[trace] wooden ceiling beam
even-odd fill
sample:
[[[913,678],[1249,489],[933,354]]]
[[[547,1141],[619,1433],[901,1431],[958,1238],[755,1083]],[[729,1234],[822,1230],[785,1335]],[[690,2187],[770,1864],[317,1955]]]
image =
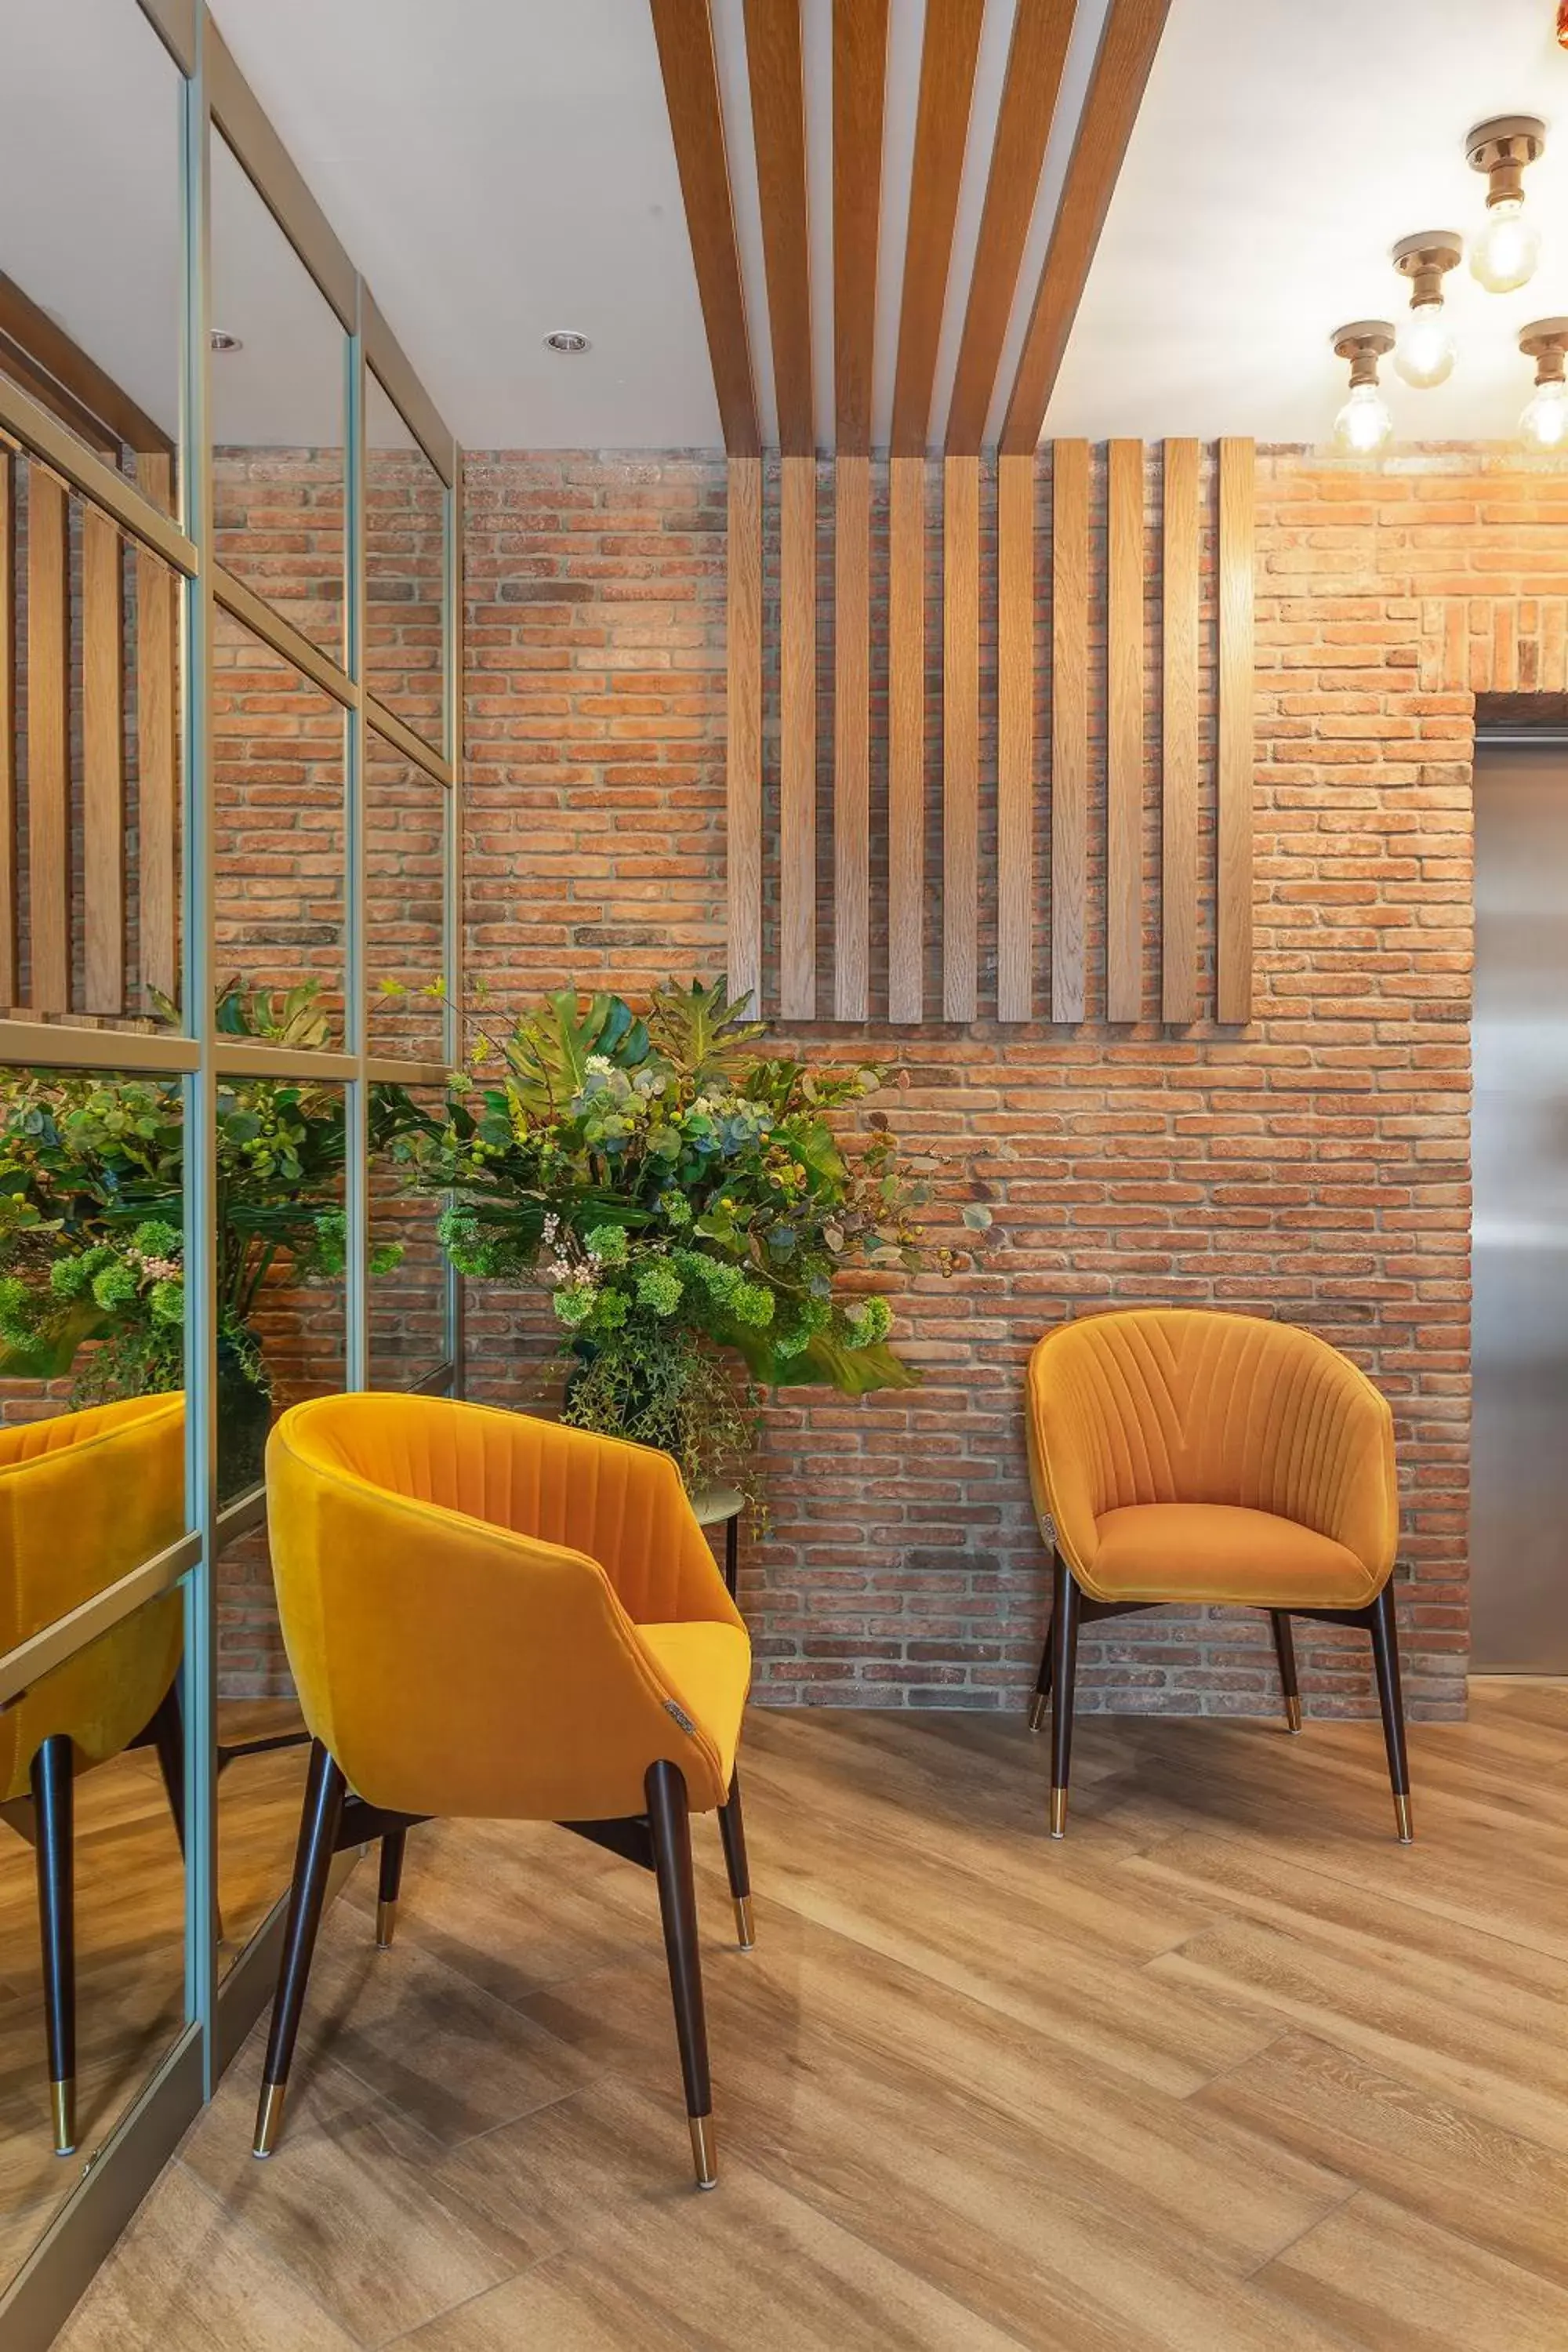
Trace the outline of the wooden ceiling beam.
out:
[[[800,0],[744,0],[745,33],[780,447],[784,456],[815,455],[807,178]]]
[[[1075,0],[1018,0],[1008,58],[945,439],[946,455],[973,455],[980,452],[1075,14]]]
[[[1037,446],[1163,32],[1172,0],[1111,0],[999,440],[1002,454],[1026,455]]]
[[[834,327],[836,444],[840,453],[866,454],[870,447],[877,278],[889,15],[889,0],[835,0],[833,23]]]
[[[756,456],[761,446],[741,268],[728,168],[710,0],[648,0],[652,18],[726,448],[731,456]]]
[[[0,272],[0,331],[101,428],[97,436],[83,434],[98,447],[118,440],[139,453],[174,454],[174,441],[87,352],[8,277]],[[81,427],[62,404],[39,391],[37,394],[79,433]]]
[[[899,333],[890,447],[893,456],[922,456],[926,451],[935,366],[944,304],[984,0],[927,0]]]

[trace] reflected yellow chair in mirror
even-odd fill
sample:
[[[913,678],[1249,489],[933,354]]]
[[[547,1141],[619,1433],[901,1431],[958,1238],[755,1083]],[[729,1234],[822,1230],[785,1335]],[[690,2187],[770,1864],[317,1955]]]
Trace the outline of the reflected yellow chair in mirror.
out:
[[[269,1438],[267,1467],[269,1531],[283,1636],[312,1748],[257,2126],[255,2154],[274,2148],[333,1853],[377,1838],[382,1845],[377,1942],[390,1943],[407,1829],[430,1817],[553,1821],[647,1867],[656,1874],[698,2185],[715,2185],[715,2147],[688,1813],[717,1810],[742,1946],[751,1946],[750,1891],[735,1755],[750,1675],[750,1641],[668,1456],[534,1418],[438,1398],[358,1393],[309,1401],[284,1413]]]
[[[184,1748],[174,1685],[182,1652],[183,1602],[177,1591],[145,1605],[40,1677],[0,1715],[0,1806],[36,1848],[47,2056],[57,2153],[70,2155],[76,2143],[73,1776],[140,1744],[154,1745],[177,1832],[183,1838]],[[130,1399],[0,1430],[0,1654],[37,1634],[178,1540],[184,1527],[184,1406],[179,1394]]]
[[[1393,1418],[1386,1399],[1357,1368],[1327,1343],[1299,1328],[1245,1315],[1188,1309],[1145,1309],[1091,1315],[1055,1328],[1032,1351],[1026,1381],[1031,1482],[1043,1532],[1054,1538],[1052,1615],[1030,1717],[1037,1731],[1050,1706],[1053,1737],[1050,1832],[1064,1834],[1068,1802],[1077,1646],[1079,1624],[1163,1605],[1194,1603],[1263,1609],[1270,1612],[1289,1731],[1300,1731],[1301,1713],[1291,1630],[1293,1615],[1361,1628],[1371,1635],[1399,1839],[1409,1843],[1413,1827],[1391,1579],[1398,1538]]]

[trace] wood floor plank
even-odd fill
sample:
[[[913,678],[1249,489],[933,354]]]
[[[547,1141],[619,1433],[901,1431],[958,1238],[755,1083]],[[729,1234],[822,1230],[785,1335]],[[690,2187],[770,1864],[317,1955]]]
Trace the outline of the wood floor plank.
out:
[[[1508,2352],[1560,2352],[1568,2339],[1568,2294],[1377,2197],[1358,2196],[1285,2253],[1265,2274],[1271,2286],[1366,2352],[1476,2352],[1480,2346]]]

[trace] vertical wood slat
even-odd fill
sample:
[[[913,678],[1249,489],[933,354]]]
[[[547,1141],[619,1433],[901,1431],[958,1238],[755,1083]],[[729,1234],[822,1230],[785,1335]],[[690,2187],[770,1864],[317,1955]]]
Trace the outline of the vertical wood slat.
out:
[[[918,1023],[923,1016],[925,761],[925,460],[918,457],[894,457],[889,460],[888,776],[889,1017],[892,1023]]]
[[[1086,1010],[1086,924],[1088,803],[1089,625],[1089,447],[1086,441],[1056,441],[1052,446],[1051,907],[1052,1021],[1082,1022]]]
[[[1218,443],[1218,675],[1217,767],[1216,1018],[1223,1024],[1244,1024],[1252,1018],[1253,967],[1254,565],[1255,448],[1250,439],[1225,438]]]
[[[108,516],[84,506],[81,527],[82,688],[82,827],[84,1002],[89,1013],[113,1016],[125,1012],[125,798],[122,550],[120,530]]]
[[[748,1000],[753,1016],[761,1012],[762,910],[762,460],[754,457],[731,458],[728,467],[726,746],[728,982],[731,997]]]
[[[1107,672],[1106,1020],[1114,1023],[1135,1023],[1142,1014],[1143,723],[1143,454],[1141,441],[1114,439],[1107,448]]]
[[[1162,740],[1162,1019],[1168,1024],[1187,1024],[1198,1018],[1197,944],[1200,649],[1200,569],[1199,444],[1194,439],[1172,439],[1163,445],[1162,583],[1163,643]]]
[[[175,741],[176,584],[173,573],[155,555],[139,548],[134,563],[135,607],[138,928],[140,971],[143,987],[174,999],[179,990],[178,864],[179,798]],[[173,466],[168,455],[149,451],[136,456],[137,479],[142,489],[166,512],[173,509]]]
[[[943,461],[943,1017],[949,1021],[970,1022],[977,1015],[979,720],[979,461],[975,456],[961,456]]]
[[[783,1020],[810,1020],[816,1018],[816,477],[815,457],[791,456],[781,459],[780,584],[780,898],[779,1008]]]
[[[997,1018],[1003,1021],[1028,1021],[1032,1009],[1034,663],[1034,532],[1035,459],[1007,456],[997,462]]]
[[[870,565],[869,458],[864,455],[840,454],[835,464],[834,723],[835,727],[834,823],[835,879],[835,1018],[846,1022],[865,1022],[869,1013],[869,717]]]
[[[68,492],[57,478],[36,462],[29,468],[27,500],[27,716],[28,897],[32,1009],[40,1014],[69,1011],[70,956],[69,898],[69,592]]]
[[[14,562],[14,461],[10,449],[0,446],[0,1004],[11,1009],[17,1001],[17,856],[16,768],[15,629],[16,587]]]

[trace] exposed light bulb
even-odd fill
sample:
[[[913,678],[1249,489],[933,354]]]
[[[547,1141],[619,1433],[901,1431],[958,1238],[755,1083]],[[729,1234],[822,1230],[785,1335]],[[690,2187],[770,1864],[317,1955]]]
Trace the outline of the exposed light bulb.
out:
[[[1393,435],[1393,419],[1375,384],[1365,383],[1353,387],[1335,418],[1333,428],[1334,446],[1342,453],[1353,456],[1372,456],[1385,446]]]
[[[1469,265],[1473,275],[1488,291],[1506,294],[1526,283],[1535,272],[1540,255],[1540,231],[1525,212],[1522,198],[1509,198],[1489,208],[1484,227],[1469,246]]]
[[[1443,302],[1439,301],[1414,305],[1400,323],[1394,357],[1395,370],[1408,384],[1426,389],[1444,382],[1453,370],[1456,355],[1455,340],[1447,321]]]
[[[1568,449],[1568,383],[1559,380],[1539,384],[1520,419],[1520,436],[1527,447],[1540,454],[1556,454]]]

